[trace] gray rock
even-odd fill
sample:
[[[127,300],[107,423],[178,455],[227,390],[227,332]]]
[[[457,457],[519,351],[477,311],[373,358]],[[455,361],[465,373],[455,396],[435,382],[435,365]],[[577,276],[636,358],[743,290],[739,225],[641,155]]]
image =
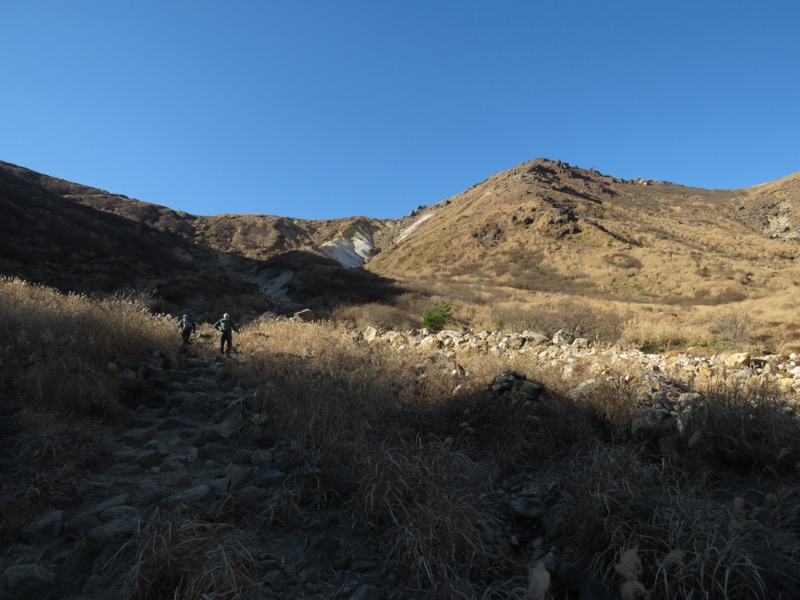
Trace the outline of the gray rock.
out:
[[[93,506],[88,510],[96,515],[109,508],[117,506],[130,504],[131,500],[131,495],[128,493],[121,493],[107,499]]]
[[[552,340],[551,340],[554,345],[571,344],[574,342],[575,338],[573,335],[563,330],[558,330],[553,336]]]
[[[271,470],[266,470],[255,473],[253,479],[256,486],[263,487],[268,487],[282,484],[286,480],[288,476],[280,470],[270,469]]]
[[[7,568],[3,573],[2,579],[7,590],[14,593],[29,593],[51,587],[55,581],[55,574],[37,564],[29,564],[25,565],[18,565]]]
[[[270,501],[271,497],[270,493],[263,489],[252,485],[250,485],[235,491],[234,496],[244,503],[254,506],[264,506]]]
[[[102,522],[107,523],[118,520],[125,520],[133,522],[137,522],[141,520],[141,514],[139,510],[131,506],[114,506],[103,510],[98,516]]]
[[[59,510],[55,510],[48,513],[38,520],[28,524],[23,530],[23,538],[26,542],[34,544],[40,544],[56,538],[61,532],[63,528],[63,511]]]
[[[383,592],[375,586],[370,584],[365,584],[357,590],[350,596],[350,600],[382,600],[384,596]]]
[[[85,513],[80,513],[65,523],[63,531],[66,535],[78,537],[83,537],[92,529],[102,524],[96,515],[87,512]]]
[[[165,504],[189,504],[199,502],[206,499],[212,492],[211,487],[206,484],[200,484],[187,489],[172,495],[165,499]]]
[[[249,470],[239,465],[231,463],[225,470],[225,475],[229,480],[229,489],[237,489],[244,486],[250,479],[251,474]]]
[[[547,512],[547,508],[538,501],[528,498],[514,498],[509,503],[509,507],[516,516],[526,519],[534,520],[543,518]]]
[[[117,520],[106,524],[103,524],[90,530],[87,534],[88,539],[99,542],[108,541],[118,536],[128,536],[134,534],[137,530],[139,524],[126,520]]]
[[[306,322],[311,322],[315,320],[315,313],[310,309],[307,308],[295,313],[294,313],[293,317],[299,320]]]

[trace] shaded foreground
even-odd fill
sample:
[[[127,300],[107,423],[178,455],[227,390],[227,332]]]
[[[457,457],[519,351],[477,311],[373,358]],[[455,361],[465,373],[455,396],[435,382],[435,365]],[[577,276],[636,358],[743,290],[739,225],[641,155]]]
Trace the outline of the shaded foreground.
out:
[[[254,321],[235,340],[239,352],[226,361],[216,357],[213,333],[206,325],[188,351],[178,350],[178,330],[169,319],[148,315],[145,298],[117,298],[104,303],[5,280],[0,320],[5,338],[17,341],[3,350],[1,557],[2,597],[86,598],[791,598],[800,581],[800,525],[799,502],[800,425],[795,397],[756,378],[713,379],[703,384],[681,379],[680,373],[647,375],[592,368],[591,358],[566,370],[531,353],[495,353],[466,348],[390,344],[328,322]],[[650,400],[677,389],[684,397],[679,426],[667,420],[643,421],[640,382],[647,381]],[[89,315],[94,335],[85,352],[74,352]],[[103,344],[115,329],[123,342]]]

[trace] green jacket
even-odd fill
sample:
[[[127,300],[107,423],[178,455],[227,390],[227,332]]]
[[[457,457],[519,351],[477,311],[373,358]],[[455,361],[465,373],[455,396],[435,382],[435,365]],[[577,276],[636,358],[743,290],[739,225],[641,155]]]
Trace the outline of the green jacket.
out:
[[[223,333],[230,333],[231,331],[235,331],[239,334],[239,328],[237,323],[232,319],[223,319],[225,318],[219,320],[214,324],[214,328],[219,331]]]

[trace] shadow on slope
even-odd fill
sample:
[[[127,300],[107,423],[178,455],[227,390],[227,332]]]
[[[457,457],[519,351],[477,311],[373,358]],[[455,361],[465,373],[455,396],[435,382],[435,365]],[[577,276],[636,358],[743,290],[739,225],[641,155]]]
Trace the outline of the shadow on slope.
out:
[[[388,302],[407,291],[394,280],[365,270],[344,268],[334,260],[309,251],[293,250],[268,259],[259,270],[257,278],[264,294],[271,298],[279,312],[293,310],[299,307],[306,307],[318,311],[328,311],[340,305],[379,302]]]

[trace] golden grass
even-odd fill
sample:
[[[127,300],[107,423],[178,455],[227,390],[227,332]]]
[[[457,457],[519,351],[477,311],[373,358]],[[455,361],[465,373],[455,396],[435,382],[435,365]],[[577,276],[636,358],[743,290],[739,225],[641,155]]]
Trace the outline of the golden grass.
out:
[[[31,284],[17,278],[0,278],[0,335],[9,342],[2,351],[3,384],[26,400],[75,413],[93,410],[113,411],[117,396],[114,372],[115,363],[138,358],[151,350],[177,347],[177,327],[172,317],[152,314],[149,309],[149,299],[144,295],[122,293],[112,297],[96,300],[80,294],[62,294],[51,288]]]

